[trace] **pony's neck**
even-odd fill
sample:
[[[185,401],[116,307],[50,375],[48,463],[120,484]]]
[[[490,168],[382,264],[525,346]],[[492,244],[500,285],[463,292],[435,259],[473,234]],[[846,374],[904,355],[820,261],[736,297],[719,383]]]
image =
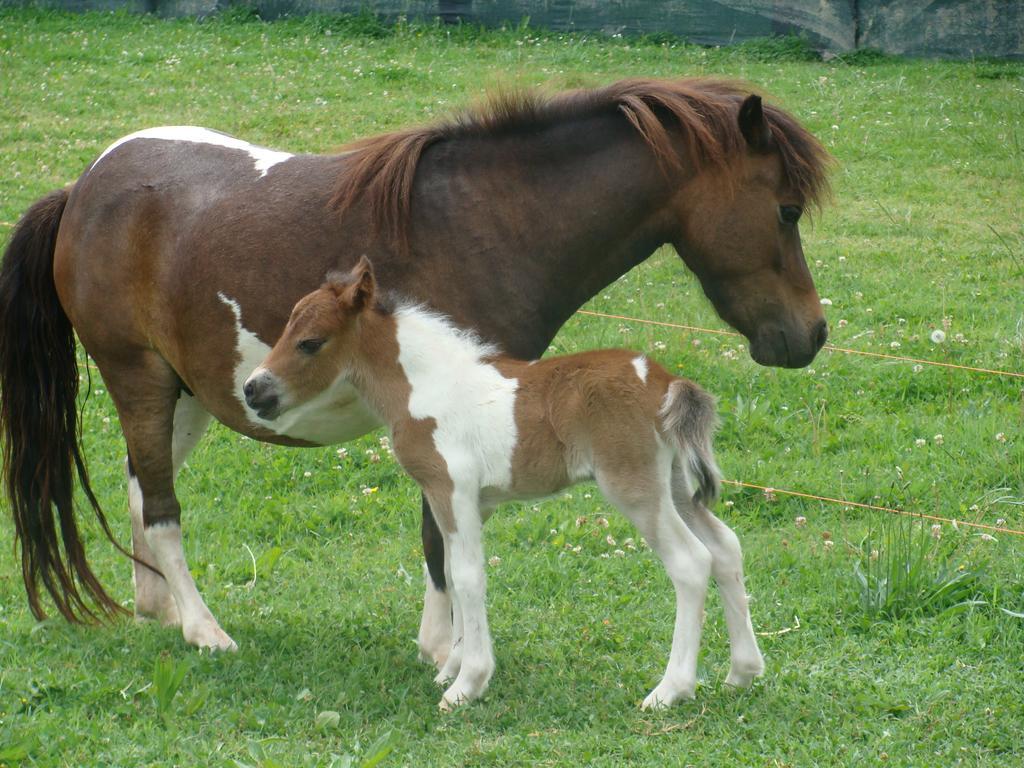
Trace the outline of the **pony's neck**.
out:
[[[668,211],[671,190],[652,153],[622,115],[608,114],[552,125],[537,132],[461,139],[436,145],[426,152],[418,179],[414,214],[417,226],[429,228],[444,244],[462,239],[460,267],[471,279],[461,281],[472,288],[473,295],[464,297],[469,307],[523,306],[524,312],[474,312],[471,324],[487,339],[497,339],[517,358],[539,357],[562,324],[584,303],[671,238]],[[459,322],[465,321],[458,306],[444,307]],[[439,229],[437,222],[454,222],[454,229]]]

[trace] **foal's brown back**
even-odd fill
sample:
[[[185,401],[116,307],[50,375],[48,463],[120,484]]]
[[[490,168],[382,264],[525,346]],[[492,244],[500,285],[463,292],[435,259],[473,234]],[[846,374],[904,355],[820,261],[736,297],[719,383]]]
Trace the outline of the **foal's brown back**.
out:
[[[660,429],[660,411],[671,383],[678,380],[656,362],[634,351],[613,349],[586,352],[527,363],[501,360],[497,364],[503,375],[518,378],[515,417],[519,438],[512,462],[513,483],[522,495],[542,495],[560,490],[590,473],[582,471],[592,465],[607,465],[613,462],[625,474],[632,474],[643,482],[647,481],[655,461],[656,446],[650,428]],[[636,369],[638,359],[645,374],[643,380]]]

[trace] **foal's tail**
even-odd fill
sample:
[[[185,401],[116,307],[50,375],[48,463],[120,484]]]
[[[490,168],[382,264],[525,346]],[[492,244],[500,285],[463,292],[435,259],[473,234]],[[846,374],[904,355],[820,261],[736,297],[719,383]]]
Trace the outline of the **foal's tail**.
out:
[[[40,580],[63,616],[77,623],[125,611],[105,591],[88,565],[73,509],[74,473],[107,536],[114,540],[90,485],[80,446],[80,427],[76,406],[79,378],[73,327],[58,300],[54,281],[53,264],[57,232],[68,198],[68,190],[59,190],[36,202],[16,225],[0,267],[0,430],[3,440],[3,480],[10,503],[21,554],[22,573],[32,614],[41,619],[45,617],[38,588]],[[100,615],[87,603],[86,597],[96,603]]]
[[[694,496],[695,502],[710,506],[717,500],[721,479],[721,474],[713,454],[712,438],[718,423],[715,401],[712,396],[692,382],[685,379],[677,379],[670,384],[660,415],[663,429],[674,440],[680,459],[697,479],[697,489]]]

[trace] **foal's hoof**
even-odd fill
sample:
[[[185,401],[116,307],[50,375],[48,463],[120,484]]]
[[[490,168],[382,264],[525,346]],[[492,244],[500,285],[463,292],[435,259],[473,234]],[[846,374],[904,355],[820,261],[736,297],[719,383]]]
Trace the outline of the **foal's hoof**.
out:
[[[755,679],[763,675],[764,671],[764,665],[763,661],[759,659],[756,663],[746,664],[733,664],[725,681],[726,685],[734,688],[741,689],[749,688]]]
[[[678,701],[684,699],[695,699],[695,692],[692,690],[673,688],[662,683],[657,686],[644,700],[641,705],[642,711],[651,711],[667,709]]]
[[[478,695],[472,695],[456,683],[447,689],[439,702],[438,707],[441,712],[450,712],[467,704],[478,697]]]

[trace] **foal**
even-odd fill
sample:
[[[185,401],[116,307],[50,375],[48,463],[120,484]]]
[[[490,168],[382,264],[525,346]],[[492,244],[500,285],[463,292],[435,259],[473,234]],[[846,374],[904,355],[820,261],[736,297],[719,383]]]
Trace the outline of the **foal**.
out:
[[[618,349],[526,362],[508,358],[441,316],[416,305],[384,309],[378,302],[376,280],[365,255],[349,275],[336,276],[297,303],[279,341],[243,386],[248,404],[269,421],[315,397],[329,403],[331,390],[351,384],[390,429],[396,458],[423,489],[443,532],[456,642],[436,680],[448,686],[439,705],[446,710],[482,696],[495,667],[486,613],[482,524],[499,502],[545,496],[584,480],[595,479],[605,496],[631,519],[663,563],[676,589],[677,608],[671,653],[663,679],[642,703],[644,708],[663,707],[694,695],[704,599],[710,572],[714,574],[723,597],[732,651],[728,684],[746,687],[763,669],[744,593],[740,547],[734,534],[705,507],[717,497],[719,474],[710,446],[716,416],[712,398],[689,380],[674,377],[644,357]]]

